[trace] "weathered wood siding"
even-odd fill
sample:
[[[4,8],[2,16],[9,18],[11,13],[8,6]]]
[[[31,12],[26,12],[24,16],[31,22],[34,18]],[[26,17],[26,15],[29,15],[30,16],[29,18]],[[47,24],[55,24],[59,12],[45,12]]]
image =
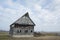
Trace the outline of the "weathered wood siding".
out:
[[[13,31],[13,35],[33,35],[34,31],[34,28],[31,26],[24,27],[22,26],[23,27],[19,27],[15,28],[14,26]],[[20,31],[21,29],[21,32],[17,33],[18,29]],[[28,31],[29,32],[25,33],[26,29]],[[31,31],[32,31],[32,32],[31,33]]]

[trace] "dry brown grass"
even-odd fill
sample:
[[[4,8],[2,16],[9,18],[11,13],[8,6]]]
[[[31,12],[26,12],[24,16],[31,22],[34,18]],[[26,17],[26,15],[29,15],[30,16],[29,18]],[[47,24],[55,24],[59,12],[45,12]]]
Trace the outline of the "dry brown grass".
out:
[[[60,36],[46,36],[34,37],[23,37],[17,38],[9,37],[9,36],[5,34],[6,35],[1,34],[3,35],[0,35],[0,40],[60,40]]]

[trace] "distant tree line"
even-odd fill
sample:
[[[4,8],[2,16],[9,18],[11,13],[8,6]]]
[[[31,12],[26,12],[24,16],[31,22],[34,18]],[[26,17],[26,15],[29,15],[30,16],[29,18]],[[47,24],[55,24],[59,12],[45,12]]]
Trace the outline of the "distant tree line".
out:
[[[57,33],[46,33],[42,32],[44,33],[38,32],[34,32],[34,36],[36,37],[43,36],[60,36],[60,32],[59,34]]]

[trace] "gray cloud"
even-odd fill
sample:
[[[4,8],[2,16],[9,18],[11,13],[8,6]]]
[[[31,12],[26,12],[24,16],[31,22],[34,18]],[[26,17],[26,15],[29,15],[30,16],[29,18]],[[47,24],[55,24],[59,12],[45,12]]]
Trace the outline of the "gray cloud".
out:
[[[15,1],[9,0],[8,1],[4,1],[4,3],[2,3],[3,1],[0,3],[0,25],[1,23],[0,29],[5,29],[4,28],[5,27],[1,24],[3,24],[7,27],[5,28],[8,28],[9,31],[9,27],[8,26],[12,23],[19,18],[25,13],[28,11],[32,20],[35,22],[36,26],[35,27],[35,31],[60,31],[59,28],[60,30],[60,24],[59,26],[60,22],[60,4],[58,0],[52,0],[54,1],[50,0],[37,0],[39,1],[35,0],[29,0],[23,1],[25,0],[20,0],[16,1],[16,0]],[[56,3],[55,4],[55,2],[56,2]],[[6,23],[6,24],[5,25],[5,23]],[[1,27],[2,27],[2,28],[1,28]]]

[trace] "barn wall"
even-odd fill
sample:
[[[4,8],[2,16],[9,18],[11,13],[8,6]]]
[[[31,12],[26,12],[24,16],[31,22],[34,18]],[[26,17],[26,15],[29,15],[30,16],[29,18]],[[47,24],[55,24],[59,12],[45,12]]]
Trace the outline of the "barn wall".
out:
[[[23,27],[22,25],[22,27],[14,28],[13,29],[13,34],[16,35],[33,35],[34,29],[32,26]],[[17,30],[21,30],[21,32],[17,33]],[[26,32],[25,34],[25,30],[28,30],[27,34]],[[31,31],[32,29],[32,33]]]

